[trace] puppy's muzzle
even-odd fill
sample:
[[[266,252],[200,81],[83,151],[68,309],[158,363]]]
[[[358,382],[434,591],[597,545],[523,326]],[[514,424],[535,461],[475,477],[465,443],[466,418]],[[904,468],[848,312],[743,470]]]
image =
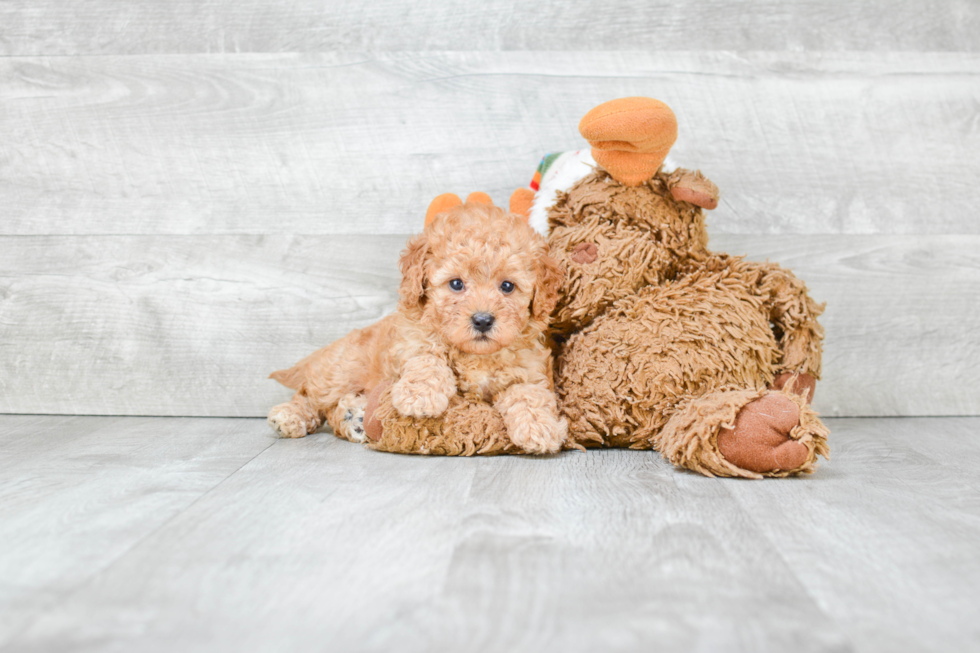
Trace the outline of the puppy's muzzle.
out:
[[[481,333],[487,333],[493,326],[496,317],[491,313],[485,312],[479,312],[471,315],[471,323],[476,330]]]

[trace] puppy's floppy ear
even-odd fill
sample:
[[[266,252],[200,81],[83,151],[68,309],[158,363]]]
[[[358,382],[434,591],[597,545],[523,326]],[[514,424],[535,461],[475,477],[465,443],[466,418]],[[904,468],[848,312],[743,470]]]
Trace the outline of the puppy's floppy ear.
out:
[[[557,304],[559,298],[558,294],[565,277],[565,272],[556,259],[550,256],[546,250],[539,257],[536,263],[536,281],[532,303],[532,317],[537,320],[546,321]]]
[[[425,271],[425,264],[429,251],[427,236],[424,232],[412,237],[408,242],[406,248],[402,253],[399,262],[399,267],[402,274],[402,279],[399,289],[399,307],[406,309],[416,308],[422,305],[425,294],[427,282]]]

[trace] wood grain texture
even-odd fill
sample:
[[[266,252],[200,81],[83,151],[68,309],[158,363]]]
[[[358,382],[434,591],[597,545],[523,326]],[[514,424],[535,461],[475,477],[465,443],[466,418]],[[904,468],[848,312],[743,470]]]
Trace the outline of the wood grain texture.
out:
[[[815,300],[828,304],[820,320],[826,331],[822,379],[818,384],[814,405],[823,415],[856,416],[980,415],[980,393],[976,390],[975,371],[980,363],[980,342],[974,330],[980,323],[980,240],[975,236],[783,236],[761,237],[725,235],[710,239],[710,248],[735,254],[748,254],[750,259],[774,261],[789,269],[806,282]]]
[[[0,411],[40,413],[260,416],[290,393],[265,377],[357,327],[366,326],[396,307],[398,276],[396,261],[406,236],[92,236],[84,237],[2,237],[0,245]],[[980,366],[980,345],[971,327],[980,323],[980,236],[744,236],[726,235],[711,239],[712,249],[779,262],[807,281],[813,296],[829,305],[821,321],[827,329],[824,370],[815,405],[824,415],[967,415],[980,413],[974,373]]]
[[[17,633],[61,601],[79,591],[175,517],[276,441],[250,421],[234,420],[4,416],[0,420],[0,572],[0,649]]]
[[[19,515],[17,547],[0,549],[0,568],[15,571],[3,597],[16,604],[16,627],[0,631],[4,651],[340,650],[345,651],[692,651],[968,651],[980,635],[974,616],[980,607],[980,565],[974,551],[980,532],[980,488],[947,459],[980,460],[980,418],[830,420],[836,443],[833,459],[808,478],[754,482],[705,478],[673,469],[652,451],[567,452],[555,457],[429,458],[376,453],[324,433],[262,449],[268,427],[263,421],[114,418],[35,418],[0,416],[0,461],[10,482],[0,510]],[[170,499],[179,481],[187,481],[180,509],[146,534],[136,513]],[[239,465],[223,482],[201,493],[218,460]],[[76,584],[50,582],[52,559],[61,577],[86,579]],[[238,456],[255,444],[262,452],[242,465]],[[50,447],[28,446],[47,436]],[[49,528],[63,522],[86,527]],[[202,474],[188,481],[189,468]]]
[[[543,153],[584,146],[577,132],[578,119],[593,105],[620,95],[653,95],[669,103],[679,116],[681,135],[673,154],[680,164],[703,169],[723,190],[714,229],[716,233],[980,234],[976,213],[980,142],[980,55],[971,53],[589,52],[272,54],[0,59],[0,132],[0,205],[4,206],[0,235],[245,233],[400,234],[417,231],[430,199],[444,192],[486,191],[503,204],[514,188],[526,185]]]
[[[839,50],[977,51],[980,13],[976,4],[965,0],[939,2],[870,0],[842,3],[825,0],[771,1],[616,0],[612,2],[537,2],[531,12],[525,4],[511,0],[475,3],[464,0],[353,2],[226,0],[177,0],[161,4],[147,0],[119,4],[106,0],[34,0],[30,2],[8,0],[0,4],[0,55],[57,54],[218,53],[345,50]]]
[[[831,423],[836,444],[832,462],[821,469],[825,483],[741,484],[734,494],[745,513],[770,517],[754,521],[832,621],[851,633],[855,650],[906,651],[971,650],[980,642],[980,628],[975,619],[980,603],[980,557],[962,546],[966,541],[980,542],[980,486],[977,482],[976,465],[980,460],[980,422],[976,419],[905,419],[835,420]]]
[[[311,351],[394,310],[399,280],[397,259],[407,237],[200,236],[138,237],[1,238],[0,253],[0,391],[1,411],[28,413],[264,416],[272,400],[282,395],[268,373],[288,366]]]

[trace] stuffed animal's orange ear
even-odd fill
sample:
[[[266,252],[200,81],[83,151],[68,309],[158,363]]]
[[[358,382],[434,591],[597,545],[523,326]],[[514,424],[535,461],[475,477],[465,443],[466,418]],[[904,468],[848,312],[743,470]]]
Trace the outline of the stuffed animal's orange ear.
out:
[[[492,200],[489,195],[483,192],[477,191],[469,194],[466,200],[467,203],[476,203],[493,206]]]
[[[530,211],[535,195],[533,190],[526,188],[519,188],[512,193],[509,203],[509,212],[520,215],[527,220],[529,217]]]
[[[436,215],[447,211],[463,203],[458,196],[452,193],[445,193],[433,199],[428,208],[426,213],[424,225],[427,228]]]

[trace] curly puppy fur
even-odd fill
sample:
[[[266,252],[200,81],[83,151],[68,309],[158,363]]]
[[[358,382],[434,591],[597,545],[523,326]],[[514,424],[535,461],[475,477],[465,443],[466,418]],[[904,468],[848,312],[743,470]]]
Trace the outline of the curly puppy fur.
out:
[[[327,421],[339,437],[364,442],[363,414],[367,394],[380,383],[393,383],[385,392],[398,416],[420,419],[441,417],[460,394],[487,403],[498,410],[514,450],[530,453],[552,453],[561,449],[567,437],[567,423],[559,418],[553,389],[551,352],[545,343],[545,331],[564,273],[548,252],[548,244],[519,217],[494,206],[468,202],[436,217],[423,232],[410,240],[399,262],[402,274],[398,310],[370,327],[351,332],[348,336],[310,355],[291,368],[273,373],[271,377],[297,391],[292,401],[272,408],[268,421],[282,437],[303,437]]]

